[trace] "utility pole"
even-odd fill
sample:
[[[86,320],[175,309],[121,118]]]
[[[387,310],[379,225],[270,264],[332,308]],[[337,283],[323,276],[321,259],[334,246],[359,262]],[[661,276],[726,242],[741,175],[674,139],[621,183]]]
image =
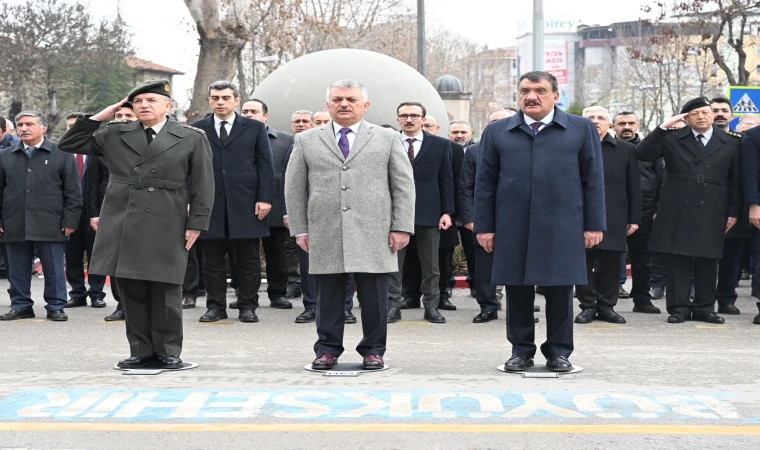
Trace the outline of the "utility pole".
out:
[[[426,76],[426,49],[425,26],[425,0],[417,0],[417,71],[424,76]]]
[[[534,71],[543,71],[545,58],[544,51],[544,25],[543,0],[533,0],[533,28],[532,39],[533,57],[532,66]]]

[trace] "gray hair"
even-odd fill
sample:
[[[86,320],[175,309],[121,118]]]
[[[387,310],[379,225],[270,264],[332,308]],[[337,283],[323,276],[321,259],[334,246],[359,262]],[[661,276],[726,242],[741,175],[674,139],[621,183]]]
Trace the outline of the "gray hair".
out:
[[[356,88],[360,89],[364,98],[364,101],[368,101],[368,94],[367,90],[363,84],[357,81],[349,79],[343,79],[335,82],[330,85],[327,89],[326,94],[326,99],[328,103],[330,100],[330,93],[331,89],[336,88]]]
[[[13,122],[11,120],[7,119],[5,120],[6,124],[6,130],[15,130],[15,126]]]
[[[493,114],[497,112],[503,111],[507,112],[506,111],[512,112],[503,107],[502,108],[498,108],[494,110],[491,111],[487,114],[486,121],[489,122],[492,115]]]
[[[216,81],[210,84],[208,88],[208,95],[210,96],[212,90],[220,90],[231,89],[235,98],[240,98],[239,91],[236,85],[230,81],[220,80],[221,81]]]
[[[472,130],[472,128],[469,122],[465,120],[452,120],[454,121],[450,121],[449,125],[450,127],[454,125],[461,124],[462,124],[467,126],[469,130]]]
[[[46,117],[40,112],[35,110],[25,110],[27,111],[22,111],[15,116],[14,120],[17,122],[24,117],[36,117],[40,125],[47,127],[48,125]]]
[[[586,117],[587,113],[594,112],[598,112],[604,115],[609,123],[610,121],[611,123],[611,116],[609,112],[606,108],[599,106],[589,106],[591,107],[584,108],[582,112],[582,117]]]
[[[312,120],[314,116],[315,115],[319,113],[327,113],[329,116],[329,112],[330,111],[322,109],[324,110],[318,110],[312,113]]]
[[[760,116],[756,114],[747,114],[740,116],[738,124],[750,121],[757,124],[760,124]]]
[[[291,116],[291,120],[292,118],[292,117],[298,114],[306,114],[312,117],[314,113],[312,111],[308,110],[298,110],[294,112],[293,112]]]

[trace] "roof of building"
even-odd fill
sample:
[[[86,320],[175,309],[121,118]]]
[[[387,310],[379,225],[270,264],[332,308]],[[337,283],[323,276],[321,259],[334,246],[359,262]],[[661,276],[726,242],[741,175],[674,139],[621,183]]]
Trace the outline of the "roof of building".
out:
[[[126,61],[129,66],[135,69],[142,70],[149,70],[158,72],[162,72],[175,75],[184,75],[185,73],[178,70],[174,69],[154,63],[150,61],[135,57],[136,56],[128,56]]]
[[[448,92],[463,92],[464,90],[462,82],[454,75],[442,75],[435,80],[433,84],[435,88],[439,93]]]

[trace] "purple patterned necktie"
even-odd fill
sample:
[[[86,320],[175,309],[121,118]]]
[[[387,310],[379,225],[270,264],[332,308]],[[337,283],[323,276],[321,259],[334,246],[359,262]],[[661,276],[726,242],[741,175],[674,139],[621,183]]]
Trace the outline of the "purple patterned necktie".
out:
[[[347,135],[352,130],[349,128],[341,128],[340,133],[341,135],[338,142],[338,145],[344,157],[347,158],[349,153],[349,143]]]
[[[538,134],[540,127],[544,124],[541,122],[534,122],[530,124],[530,125],[532,129],[534,136]]]

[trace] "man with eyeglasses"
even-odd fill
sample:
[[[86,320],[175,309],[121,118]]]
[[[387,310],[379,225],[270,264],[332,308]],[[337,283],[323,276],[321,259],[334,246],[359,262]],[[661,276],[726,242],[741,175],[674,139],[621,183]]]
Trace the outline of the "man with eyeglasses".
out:
[[[440,130],[440,126],[437,121],[433,116],[429,115],[425,117],[423,125],[423,129],[432,135],[436,135],[437,136]]]
[[[402,128],[401,139],[413,168],[416,197],[414,234],[410,243],[416,246],[421,268],[422,300],[425,308],[424,319],[432,323],[445,323],[445,318],[438,310],[441,297],[439,286],[440,277],[439,256],[440,232],[450,228],[455,211],[455,193],[451,162],[451,147],[447,140],[430,134],[422,130],[426,111],[425,107],[417,102],[404,102],[397,107],[397,121]],[[393,323],[401,319],[402,274],[406,252],[405,248],[398,251],[399,271],[391,275],[389,291],[388,322]]]
[[[332,121],[330,114],[327,110],[321,110],[313,113],[311,118],[313,123],[313,127],[319,127],[328,124]]]

